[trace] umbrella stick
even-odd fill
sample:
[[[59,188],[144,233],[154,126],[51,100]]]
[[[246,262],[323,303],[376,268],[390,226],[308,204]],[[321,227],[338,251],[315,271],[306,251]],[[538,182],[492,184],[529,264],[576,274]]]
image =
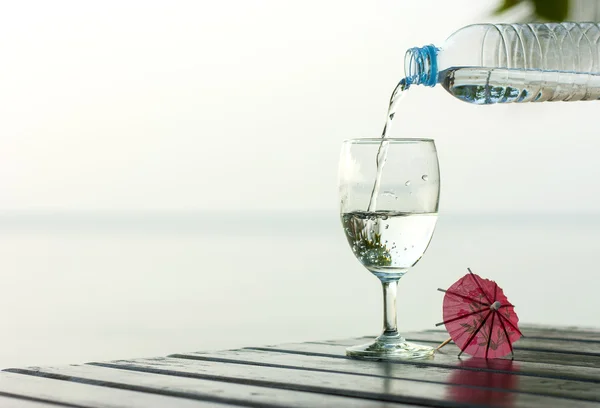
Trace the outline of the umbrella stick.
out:
[[[440,349],[452,341],[452,338],[449,338],[442,343],[436,348],[436,351],[440,350]]]

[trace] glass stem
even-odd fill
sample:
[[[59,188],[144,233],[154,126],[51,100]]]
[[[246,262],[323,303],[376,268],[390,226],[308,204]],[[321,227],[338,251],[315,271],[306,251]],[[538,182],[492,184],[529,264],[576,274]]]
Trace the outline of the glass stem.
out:
[[[383,290],[384,312],[384,329],[382,337],[388,337],[398,338],[399,336],[397,329],[397,316],[396,299],[398,280],[382,281]]]

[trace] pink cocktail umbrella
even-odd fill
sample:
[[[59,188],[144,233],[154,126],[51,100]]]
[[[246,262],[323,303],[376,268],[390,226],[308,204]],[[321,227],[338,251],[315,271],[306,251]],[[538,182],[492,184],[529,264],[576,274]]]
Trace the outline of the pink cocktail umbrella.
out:
[[[463,352],[475,357],[494,358],[502,357],[510,353],[514,355],[512,344],[518,340],[522,335],[518,327],[518,317],[512,305],[496,282],[482,278],[474,273],[468,268],[469,273],[457,281],[447,290],[437,289],[445,293],[443,304],[443,315],[444,321],[435,326],[444,324],[450,336],[438,349],[452,340],[461,350],[459,357]]]

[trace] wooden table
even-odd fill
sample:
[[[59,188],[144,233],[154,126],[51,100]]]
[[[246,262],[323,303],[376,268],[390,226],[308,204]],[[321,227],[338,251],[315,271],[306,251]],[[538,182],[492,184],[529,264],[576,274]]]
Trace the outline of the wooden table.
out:
[[[289,344],[205,353],[197,352],[177,354],[166,357],[93,363],[53,367],[34,367],[9,369],[0,373],[0,407],[30,408],[71,407],[191,408],[200,407],[419,407],[600,407],[600,330],[559,329],[522,326],[524,337],[515,346],[515,359],[482,360],[465,357],[457,359],[458,349],[453,343],[447,346],[431,360],[410,361],[389,363],[347,359],[344,354],[345,346],[366,342],[367,338]],[[407,335],[410,340],[436,345],[446,338],[443,331],[426,331]]]

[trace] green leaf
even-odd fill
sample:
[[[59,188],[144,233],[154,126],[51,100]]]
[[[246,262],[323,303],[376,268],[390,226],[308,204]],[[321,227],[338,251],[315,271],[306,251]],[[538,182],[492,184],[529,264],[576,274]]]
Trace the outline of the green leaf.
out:
[[[495,14],[499,14],[504,12],[510,9],[520,3],[521,3],[522,0],[503,0],[501,4],[494,11]]]
[[[501,0],[499,6],[494,10],[494,14],[500,14],[516,6],[524,1],[528,1],[534,8],[534,14],[533,19],[538,18],[547,21],[552,21],[556,22],[568,20],[569,10],[569,0]]]
[[[535,11],[536,15],[545,19],[549,21],[553,21],[557,22],[566,20],[568,16],[569,8],[569,0],[530,0],[534,3]]]

